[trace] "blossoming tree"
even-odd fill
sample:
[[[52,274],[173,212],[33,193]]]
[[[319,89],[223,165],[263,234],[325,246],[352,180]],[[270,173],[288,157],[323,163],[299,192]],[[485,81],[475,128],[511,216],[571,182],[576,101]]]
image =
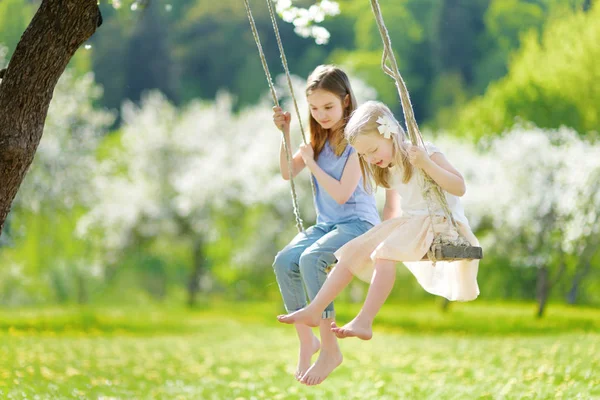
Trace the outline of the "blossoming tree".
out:
[[[496,254],[501,254],[516,265],[538,268],[537,283],[538,316],[542,316],[551,290],[559,280],[571,274],[574,287],[586,275],[597,249],[599,227],[597,223],[600,211],[600,194],[598,180],[600,172],[600,146],[579,138],[576,132],[565,128],[555,131],[549,131],[536,128],[517,128],[500,137],[491,139],[476,148],[471,144],[442,139],[442,146],[447,148],[457,166],[464,174],[468,183],[468,191],[465,197],[465,207],[476,230],[482,224],[491,224],[485,238],[484,247]]]

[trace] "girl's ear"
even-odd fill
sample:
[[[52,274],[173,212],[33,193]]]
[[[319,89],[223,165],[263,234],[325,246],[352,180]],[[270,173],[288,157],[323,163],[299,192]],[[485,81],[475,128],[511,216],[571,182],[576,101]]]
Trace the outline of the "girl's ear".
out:
[[[344,108],[347,108],[349,106],[350,102],[350,97],[348,93],[344,98]]]

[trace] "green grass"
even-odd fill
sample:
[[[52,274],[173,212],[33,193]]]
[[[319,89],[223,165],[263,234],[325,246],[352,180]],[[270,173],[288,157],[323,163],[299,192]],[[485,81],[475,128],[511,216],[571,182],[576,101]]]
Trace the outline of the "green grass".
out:
[[[217,319],[223,316],[239,321],[261,323],[272,326],[276,314],[284,312],[279,302],[267,303],[252,303],[248,302],[232,303],[213,301],[208,305],[191,311],[182,307],[118,307],[73,306],[54,308],[25,308],[0,310],[0,331],[15,330],[33,332],[51,331],[56,332],[123,333],[146,335],[172,333],[194,333],[204,328],[206,319]],[[452,303],[448,312],[442,312],[437,303],[386,304],[377,317],[376,328],[380,331],[395,333],[478,335],[539,335],[569,333],[600,332],[600,309],[559,305],[551,305],[542,319],[535,318],[535,304],[489,303],[478,301],[468,303]],[[359,310],[360,304],[339,303],[336,307],[338,318],[341,322],[350,320]]]
[[[304,387],[293,380],[297,342],[292,328],[277,324],[272,316],[279,311],[279,304],[229,304],[221,303],[202,310],[168,309],[157,310],[73,308],[0,311],[0,399],[319,399],[580,399],[600,398],[600,338],[598,310],[551,306],[546,319],[536,320],[530,305],[453,304],[449,313],[441,313],[432,305],[386,305],[376,327],[374,339],[369,342],[348,339],[341,342],[345,362],[319,387]],[[338,306],[341,321],[346,321],[355,311],[356,305]]]

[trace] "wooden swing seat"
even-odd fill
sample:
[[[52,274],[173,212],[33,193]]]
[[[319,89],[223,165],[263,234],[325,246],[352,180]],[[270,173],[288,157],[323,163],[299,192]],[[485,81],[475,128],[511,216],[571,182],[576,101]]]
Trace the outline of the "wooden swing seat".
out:
[[[483,252],[481,247],[473,246],[459,246],[449,245],[433,245],[432,247],[435,257],[436,261],[452,261],[465,259],[466,260],[479,259],[483,259]],[[422,261],[429,261],[427,254],[422,258]]]

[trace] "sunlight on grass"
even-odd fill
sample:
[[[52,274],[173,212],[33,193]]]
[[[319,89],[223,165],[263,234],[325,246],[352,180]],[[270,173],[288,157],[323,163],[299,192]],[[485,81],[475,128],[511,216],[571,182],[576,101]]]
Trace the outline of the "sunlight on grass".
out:
[[[0,398],[73,399],[310,399],[490,399],[502,398],[529,399],[561,398],[572,399],[600,397],[600,362],[597,356],[600,352],[600,336],[596,333],[570,333],[543,335],[478,335],[476,326],[470,334],[447,334],[383,332],[377,327],[373,341],[344,340],[341,344],[345,357],[344,364],[321,386],[310,388],[299,384],[293,379],[298,343],[292,328],[275,323],[251,322],[181,311],[170,316],[174,320],[188,316],[199,329],[146,334],[153,323],[168,325],[162,318],[148,319],[146,331],[133,324],[135,331],[129,332],[121,328],[109,331],[55,331],[11,328],[0,331]],[[115,314],[105,320],[115,322]],[[144,319],[141,314],[132,320]]]

